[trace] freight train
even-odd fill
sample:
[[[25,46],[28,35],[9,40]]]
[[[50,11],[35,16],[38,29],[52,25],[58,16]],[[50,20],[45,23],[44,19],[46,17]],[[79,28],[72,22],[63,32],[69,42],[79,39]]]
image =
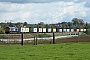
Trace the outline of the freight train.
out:
[[[26,33],[38,33],[36,32],[43,33],[47,33],[58,32],[62,32],[60,33],[65,32],[86,32],[87,29],[69,29],[57,28],[31,28],[23,27],[19,28],[15,27],[6,27],[5,32],[6,34],[11,33],[23,33],[21,32]]]

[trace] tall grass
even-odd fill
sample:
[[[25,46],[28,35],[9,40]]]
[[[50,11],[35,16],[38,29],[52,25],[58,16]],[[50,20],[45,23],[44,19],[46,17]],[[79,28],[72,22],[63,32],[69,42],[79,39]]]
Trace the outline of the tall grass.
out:
[[[0,60],[90,60],[90,42],[85,42],[87,43],[80,42],[82,43],[66,43],[52,44],[47,44],[33,45],[26,45],[22,46],[20,45],[16,45],[6,46],[8,45],[4,46],[0,46]]]

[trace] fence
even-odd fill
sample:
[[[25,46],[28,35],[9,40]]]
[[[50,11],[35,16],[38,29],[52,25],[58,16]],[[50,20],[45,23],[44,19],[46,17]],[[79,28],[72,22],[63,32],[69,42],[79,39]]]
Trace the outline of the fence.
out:
[[[64,33],[23,33],[23,34],[0,34],[0,44],[20,44],[23,45],[23,44],[34,44],[34,45],[37,45],[37,44],[54,44],[59,42],[90,42],[90,36],[83,36],[83,37],[76,35],[76,37],[71,38],[71,36],[73,36],[73,35],[66,35],[66,36],[61,36],[62,34],[65,35]],[[59,36],[60,38],[58,38],[58,36],[55,35],[61,35]],[[39,37],[45,37],[45,38],[39,38]],[[67,37],[70,37],[70,38],[67,38]],[[50,37],[48,38],[48,37]],[[47,36],[47,37],[46,36]],[[56,36],[56,37],[55,37]],[[77,36],[78,36],[78,37]],[[63,38],[62,37],[63,37]],[[62,38],[62,39],[61,39]]]
[[[44,43],[46,39],[40,38],[38,38],[38,36],[43,35],[43,38],[45,34],[43,33],[22,33],[20,34],[0,34],[0,44],[22,44],[20,45],[27,44],[32,44],[37,45],[38,44],[38,40],[36,39],[40,39],[39,42],[41,42],[43,40]],[[50,34],[51,34],[51,33],[50,32]],[[53,32],[53,34],[54,34],[54,33]],[[55,37],[55,36],[54,35],[54,37]],[[55,38],[54,39],[55,41]],[[49,40],[48,39],[48,41],[49,41]],[[50,40],[50,42],[51,42],[51,41]],[[55,43],[55,42],[54,41],[54,43]]]

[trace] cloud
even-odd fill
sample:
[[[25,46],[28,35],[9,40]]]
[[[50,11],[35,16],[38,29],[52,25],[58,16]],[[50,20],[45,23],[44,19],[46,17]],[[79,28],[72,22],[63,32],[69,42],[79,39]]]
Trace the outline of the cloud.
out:
[[[90,13],[89,15],[89,11],[90,9],[85,7],[84,6],[85,3],[84,2],[80,3],[68,2],[54,2],[50,3],[38,4],[32,4],[34,3],[28,4],[20,4],[12,3],[0,2],[0,22],[4,22],[6,20],[7,22],[11,20],[14,22],[21,22],[36,23],[42,22],[47,23],[55,23],[65,21],[71,21],[71,19],[76,17],[79,18],[83,18],[81,19],[85,18],[83,19],[87,18],[89,19]],[[89,21],[89,20],[85,20],[85,21]],[[89,17],[86,17],[87,16]]]
[[[47,3],[60,1],[62,0],[0,0],[0,2],[5,2],[18,3]]]
[[[67,2],[77,2],[77,3],[85,1],[85,0],[0,0],[0,2],[5,2],[18,3],[44,3],[57,2],[62,2],[60,1]],[[90,0],[87,0],[88,1]]]
[[[57,2],[62,2],[60,1],[67,2],[81,2],[86,0],[0,0],[0,2],[5,2],[18,3],[44,3]]]
[[[77,3],[86,2],[84,6],[86,7],[90,7],[90,0],[0,0],[0,2],[4,2],[13,3],[23,4],[28,3],[45,3],[58,2],[63,2],[61,1],[66,2],[72,2]]]
[[[86,7],[90,7],[90,0],[88,0],[85,5]]]

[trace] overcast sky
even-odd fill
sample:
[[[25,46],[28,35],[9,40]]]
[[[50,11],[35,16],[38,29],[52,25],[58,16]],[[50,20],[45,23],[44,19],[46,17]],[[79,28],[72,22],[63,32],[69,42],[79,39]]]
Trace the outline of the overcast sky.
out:
[[[33,23],[40,23],[38,22],[51,23],[66,22],[72,22],[70,21],[74,18],[78,18],[82,19],[86,22],[90,22],[90,0],[0,0],[0,22],[11,22],[9,21],[14,22],[27,22],[32,24]]]

